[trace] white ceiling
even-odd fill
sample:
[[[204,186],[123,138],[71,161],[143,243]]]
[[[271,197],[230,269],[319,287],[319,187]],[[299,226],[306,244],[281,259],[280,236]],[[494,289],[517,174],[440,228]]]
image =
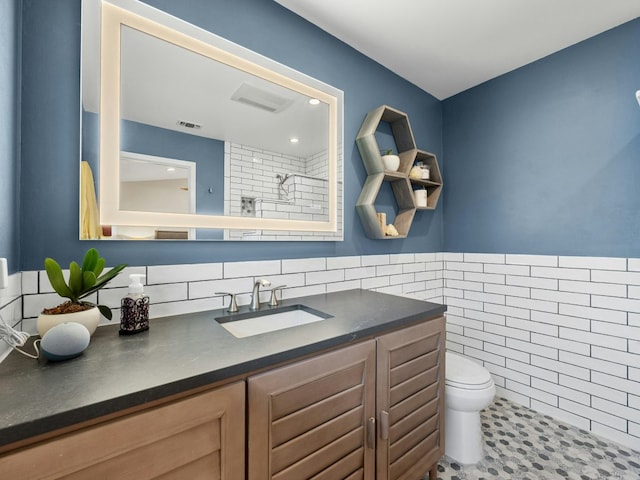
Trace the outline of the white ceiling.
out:
[[[122,51],[121,56],[121,114],[123,118],[143,124],[200,136],[233,142],[304,158],[325,150],[328,140],[328,105],[323,103],[314,106],[309,104],[309,98],[299,93],[193,52],[158,38],[125,26],[121,30]],[[272,97],[289,101],[285,108],[274,113],[255,106],[233,100],[234,94],[242,85],[248,85],[267,98]],[[194,130],[175,126],[179,120],[200,125],[200,129]],[[289,143],[291,136],[300,139],[298,144]],[[257,96],[254,101],[259,104],[263,98]]]
[[[640,0],[337,0],[274,0],[301,16],[439,99],[444,99],[640,16]]]

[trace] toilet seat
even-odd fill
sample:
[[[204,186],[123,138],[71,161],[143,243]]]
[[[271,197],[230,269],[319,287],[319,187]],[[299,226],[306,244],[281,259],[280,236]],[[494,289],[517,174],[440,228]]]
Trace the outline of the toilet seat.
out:
[[[466,390],[480,390],[490,388],[494,384],[492,380],[487,382],[480,384],[456,383],[458,382],[447,381],[445,382],[446,386]]]
[[[473,361],[451,352],[447,351],[446,356],[445,383],[447,386],[464,389],[473,390],[479,390],[489,388],[493,385],[493,381],[489,372],[485,368]]]

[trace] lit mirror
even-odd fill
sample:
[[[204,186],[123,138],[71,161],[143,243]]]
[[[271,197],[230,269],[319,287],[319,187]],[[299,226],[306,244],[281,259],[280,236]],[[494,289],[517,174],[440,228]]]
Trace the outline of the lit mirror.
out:
[[[83,0],[83,60],[81,204],[81,238],[126,239],[261,240],[342,240],[342,92],[146,5],[132,0]]]

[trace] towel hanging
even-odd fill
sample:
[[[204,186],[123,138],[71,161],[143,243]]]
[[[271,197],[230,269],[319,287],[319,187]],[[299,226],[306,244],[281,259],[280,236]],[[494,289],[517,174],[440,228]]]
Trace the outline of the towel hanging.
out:
[[[81,165],[81,212],[80,239],[84,240],[91,239],[101,239],[101,230],[93,176],[91,168],[88,162],[82,160]]]

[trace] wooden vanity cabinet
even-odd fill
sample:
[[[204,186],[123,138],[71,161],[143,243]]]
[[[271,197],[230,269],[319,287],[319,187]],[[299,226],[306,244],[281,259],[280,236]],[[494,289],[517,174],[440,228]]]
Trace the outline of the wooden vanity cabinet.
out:
[[[248,480],[348,479],[415,480],[428,471],[435,478],[437,462],[444,453],[444,375],[445,329],[444,316],[351,346],[320,355],[248,378]]]
[[[417,480],[428,471],[434,480],[438,461],[444,452],[444,370],[445,334],[444,317],[439,317],[254,375],[242,381],[215,388],[82,428],[0,455],[0,478],[100,480],[104,479],[127,480],[162,479],[273,480]],[[248,459],[245,472],[245,451]]]
[[[245,382],[237,382],[153,408],[129,415],[40,443],[0,457],[0,477],[20,479],[96,479],[133,480],[156,479],[196,480],[201,479],[244,480],[245,422]]]

